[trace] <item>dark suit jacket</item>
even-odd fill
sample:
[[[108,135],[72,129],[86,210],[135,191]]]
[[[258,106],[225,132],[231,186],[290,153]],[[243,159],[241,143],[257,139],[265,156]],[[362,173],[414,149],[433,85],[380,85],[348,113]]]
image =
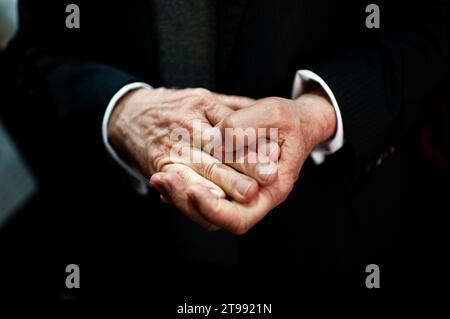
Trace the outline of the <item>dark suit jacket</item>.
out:
[[[413,246],[414,209],[418,207],[416,180],[416,150],[417,130],[424,109],[434,108],[426,102],[443,78],[448,76],[447,9],[445,2],[423,2],[415,4],[409,2],[377,1],[381,11],[381,29],[366,29],[366,1],[284,0],[233,1],[218,1],[217,91],[259,98],[270,96],[289,97],[296,69],[309,69],[321,76],[331,88],[339,104],[344,124],[345,144],[343,149],[327,158],[323,165],[315,166],[309,159],[302,170],[299,181],[286,202],[272,212],[241,240],[242,261],[252,270],[245,274],[248,291],[287,296],[316,293],[367,290],[364,285],[366,264],[377,263],[384,270],[386,291],[407,289],[408,255]],[[144,81],[156,87],[160,85],[151,1],[47,1],[21,0],[20,5],[20,30],[10,49],[15,55],[17,62],[17,87],[26,94],[28,101],[20,111],[32,114],[33,122],[40,118],[52,128],[55,122],[65,124],[56,128],[74,139],[70,143],[93,152],[69,153],[68,157],[76,156],[85,167],[103,163],[90,155],[103,152],[100,133],[101,118],[109,100],[118,89],[132,81]],[[67,29],[65,8],[68,3],[78,3],[81,10],[81,29]],[[64,149],[65,139],[57,146]]]

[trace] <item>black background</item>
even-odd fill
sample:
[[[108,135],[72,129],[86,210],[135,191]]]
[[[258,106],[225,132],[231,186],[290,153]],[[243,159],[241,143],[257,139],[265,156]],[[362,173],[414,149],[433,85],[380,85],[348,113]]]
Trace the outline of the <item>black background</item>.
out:
[[[423,284],[436,284],[442,270],[438,265],[438,260],[442,255],[436,235],[443,213],[448,211],[448,111],[447,84],[443,82],[429,102],[439,106],[417,124],[417,136],[410,143],[408,152],[392,159],[394,168],[399,163],[409,168],[383,178],[394,183],[382,195],[390,197],[392,204],[390,211],[399,214],[391,229],[384,219],[366,220],[368,227],[379,228],[395,238],[381,243],[381,249],[388,253],[381,255],[382,282],[383,288],[379,291],[364,288],[365,273],[362,264],[350,265],[341,274],[323,272],[324,278],[309,277],[307,272],[316,273],[314,269],[303,268],[306,288],[317,287],[311,291],[305,291],[303,286],[291,284],[282,271],[290,266],[284,263],[282,255],[289,255],[294,246],[289,243],[290,233],[277,233],[278,240],[264,242],[265,245],[275,245],[281,256],[276,285],[267,290],[258,281],[267,269],[255,270],[259,276],[250,276],[247,269],[232,261],[253,257],[232,249],[218,251],[211,245],[198,249],[199,258],[184,255],[186,243],[180,233],[189,236],[192,226],[170,207],[159,202],[159,195],[155,193],[142,197],[134,193],[127,183],[127,179],[107,155],[101,141],[99,123],[75,117],[59,119],[43,101],[34,99],[33,92],[23,92],[13,85],[16,75],[16,55],[1,53],[1,100],[0,115],[39,181],[39,192],[0,232],[0,294],[29,298],[140,298],[153,297],[156,305],[174,305],[188,301],[201,303],[238,301],[247,302],[275,302],[283,298],[296,300],[297,296],[339,298],[346,297],[363,298],[425,295],[436,290],[423,290]],[[79,264],[81,271],[81,290],[68,290],[65,286],[65,266],[72,263]],[[394,192],[396,179],[410,181],[410,187],[400,196]],[[263,232],[267,224],[276,223],[280,217],[269,217],[246,237],[251,240],[253,233]],[[235,237],[225,233],[205,233],[199,236],[206,242],[217,236],[236,241]],[[27,111],[30,105],[44,115],[37,118]],[[307,240],[314,251],[314,240],[310,233],[299,237]],[[296,203],[287,201],[285,208],[291,212],[297,211]],[[443,156],[444,162],[432,154],[437,148]],[[225,256],[230,263],[216,262]],[[378,174],[393,174],[393,170],[386,170]],[[280,296],[272,296],[272,292],[284,291]],[[173,219],[180,228],[173,229]],[[306,230],[309,226],[302,226],[298,231]],[[399,245],[390,246],[393,241]]]

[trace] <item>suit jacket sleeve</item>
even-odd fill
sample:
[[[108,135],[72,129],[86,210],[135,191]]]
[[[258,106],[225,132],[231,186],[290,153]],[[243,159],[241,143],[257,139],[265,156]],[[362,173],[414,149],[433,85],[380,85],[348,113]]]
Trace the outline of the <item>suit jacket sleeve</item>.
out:
[[[90,1],[77,1],[80,5],[81,29],[67,29],[65,23],[65,19],[69,14],[64,9],[71,1],[43,1],[25,0],[19,2],[20,27],[17,35],[13,41],[10,48],[14,53],[19,64],[18,84],[21,91],[31,95],[38,94],[50,103],[59,120],[75,115],[88,121],[95,121],[100,128],[101,120],[109,100],[120,88],[128,83],[138,80],[135,76],[112,65],[108,59],[115,52],[103,52],[101,46],[95,43],[107,35],[107,30],[101,29],[102,21],[98,20],[98,25],[84,23],[88,15],[108,16],[108,12],[101,12],[101,8],[110,8],[101,1]],[[95,21],[91,17],[88,21]]]
[[[351,48],[307,67],[322,77],[332,90],[338,102],[343,121],[346,146],[352,150],[358,168],[366,170],[371,167],[381,152],[392,146],[413,127],[416,126],[421,113],[426,108],[433,108],[427,102],[429,95],[434,94],[439,83],[447,73],[448,42],[447,37],[447,6],[444,2],[424,3],[420,5],[413,3],[392,4],[392,1],[380,4],[381,29],[370,29],[362,30],[362,41]],[[364,21],[360,21],[364,29]]]

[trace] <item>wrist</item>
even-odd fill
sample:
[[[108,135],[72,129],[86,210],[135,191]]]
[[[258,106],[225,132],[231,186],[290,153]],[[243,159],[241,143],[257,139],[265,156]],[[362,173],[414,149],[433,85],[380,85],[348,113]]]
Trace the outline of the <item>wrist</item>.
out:
[[[114,140],[117,136],[119,131],[120,123],[124,119],[125,114],[129,113],[129,105],[133,102],[134,98],[138,93],[147,90],[144,88],[138,88],[128,92],[118,100],[111,114],[108,125],[108,139]]]
[[[108,124],[107,136],[111,144],[117,150],[125,156],[125,159],[135,162],[145,176],[149,176],[145,164],[135,160],[142,157],[137,155],[142,153],[138,146],[143,143],[138,143],[140,136],[136,136],[137,131],[133,129],[133,124],[132,122],[137,109],[141,103],[140,102],[140,97],[149,89],[145,88],[139,88],[130,91],[121,98],[119,99],[112,112]]]
[[[304,133],[309,138],[309,148],[312,150],[315,146],[331,139],[335,135],[337,124],[337,120],[336,113],[332,104],[327,95],[322,88],[316,88],[303,94],[298,98],[295,101],[299,108],[301,126]]]

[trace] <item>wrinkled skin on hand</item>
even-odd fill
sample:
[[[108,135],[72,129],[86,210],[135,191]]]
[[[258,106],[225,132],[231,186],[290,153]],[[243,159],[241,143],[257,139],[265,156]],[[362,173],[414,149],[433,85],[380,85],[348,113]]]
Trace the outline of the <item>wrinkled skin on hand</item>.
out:
[[[110,138],[114,145],[134,159],[144,174],[151,177],[150,182],[162,195],[162,199],[173,204],[188,217],[209,230],[223,228],[237,234],[244,234],[259,221],[272,209],[284,201],[291,191],[299,175],[302,165],[314,147],[332,137],[335,131],[336,123],[334,109],[321,90],[315,90],[294,100],[272,97],[256,101],[249,98],[216,94],[203,89],[174,90],[159,89],[138,91],[124,99],[118,111],[113,113],[110,125]],[[192,140],[185,140],[186,144],[194,152],[202,152],[202,161],[198,163],[174,158],[169,155],[176,143],[168,137],[175,130],[183,128],[192,133],[194,121],[201,121],[201,132],[216,127],[227,138],[227,128],[234,129],[238,128],[255,130],[277,128],[278,134],[275,141],[265,141],[269,146],[262,149],[249,147],[258,141],[246,137],[244,145],[235,145],[237,153],[242,147],[246,148],[244,161],[224,164],[217,156],[201,151],[207,143],[202,137],[200,145],[192,145]],[[261,160],[256,163],[245,160],[250,152],[256,152]],[[274,168],[261,174],[262,163],[277,163]]]
[[[149,177],[153,175],[152,185],[166,195],[164,200],[172,202],[187,216],[208,229],[217,228],[203,218],[193,206],[186,193],[186,187],[193,185],[201,185],[220,198],[230,197],[239,202],[244,202],[252,200],[258,192],[259,184],[269,183],[276,178],[276,170],[271,174],[259,174],[258,163],[231,163],[225,164],[219,159],[208,153],[202,152],[202,146],[208,143],[208,139],[200,133],[200,145],[194,145],[190,139],[181,141],[190,150],[191,154],[201,153],[201,161],[195,162],[174,156],[172,152],[174,148],[179,147],[180,141],[172,138],[172,134],[182,128],[192,136],[195,123],[200,123],[200,132],[212,128],[238,109],[243,108],[254,103],[252,99],[242,97],[221,95],[202,89],[195,89],[175,90],[161,88],[157,89],[139,89],[128,94],[119,102],[111,116],[108,128],[108,136],[112,144],[130,158],[145,176]],[[165,172],[168,177],[173,176],[179,177],[178,184],[183,189],[176,188],[177,192],[164,192],[164,184],[159,182],[158,172]]]

